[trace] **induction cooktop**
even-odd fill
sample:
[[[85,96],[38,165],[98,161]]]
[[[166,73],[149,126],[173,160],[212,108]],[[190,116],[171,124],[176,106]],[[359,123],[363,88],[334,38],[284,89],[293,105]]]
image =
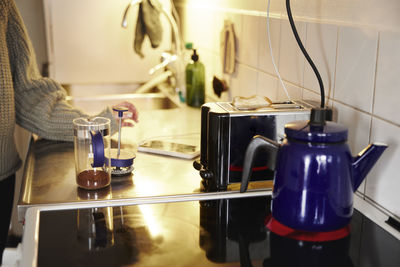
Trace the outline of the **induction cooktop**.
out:
[[[270,196],[260,197],[197,201],[86,209],[50,211],[41,211],[38,241],[37,266],[197,266],[355,266],[359,267],[374,266],[400,266],[400,241],[355,209],[350,227],[352,231],[348,237],[328,242],[309,242],[282,237],[269,231],[265,224],[266,219],[270,213]]]

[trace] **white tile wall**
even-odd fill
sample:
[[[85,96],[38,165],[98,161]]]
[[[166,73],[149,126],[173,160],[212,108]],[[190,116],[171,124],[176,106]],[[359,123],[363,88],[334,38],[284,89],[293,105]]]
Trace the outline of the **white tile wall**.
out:
[[[317,68],[321,76],[327,97],[331,97],[333,96],[335,72],[336,54],[337,40],[338,27],[334,25],[317,23],[307,23],[307,31],[305,47],[307,51]],[[308,62],[306,60],[304,70],[304,79],[303,86],[319,93],[320,87],[314,72]]]
[[[242,24],[241,34],[239,38],[239,43],[241,44],[239,47],[240,52],[239,53],[239,62],[247,65],[256,69],[258,65],[258,53],[259,33],[258,29],[259,23],[259,17],[245,15],[241,18],[243,19]]]
[[[306,89],[304,89],[303,92],[303,99],[306,100],[320,101],[321,97],[320,99],[320,94],[319,94],[312,90]]]
[[[233,76],[231,84],[232,96],[236,96],[240,95],[241,96],[248,97],[253,95],[256,94],[257,86],[257,81],[258,73],[255,69],[243,64],[237,64],[237,73]]]
[[[351,27],[340,27],[339,32],[337,54],[336,76],[334,98],[348,104],[368,112],[372,112],[372,105],[374,86],[375,71],[378,33],[373,30]]]
[[[303,89],[300,87],[294,84],[286,82],[284,82],[286,88],[288,92],[291,99],[294,100],[299,99],[303,99]],[[278,88],[277,99],[281,101],[288,100],[288,98],[280,82],[278,82]]]
[[[261,72],[259,72],[258,75],[257,90],[257,94],[259,95],[266,96],[272,100],[273,101],[277,100],[278,96],[277,95],[277,87],[278,81],[276,77],[267,73]]]
[[[275,75],[275,71],[272,62],[268,40],[267,29],[267,19],[264,17],[259,17],[259,31],[258,36],[259,34],[258,57],[258,68],[263,71],[271,74]],[[279,66],[280,39],[280,24],[281,20],[279,19],[271,18],[269,24],[270,31],[271,37],[271,42],[275,64]]]
[[[394,122],[400,126],[400,92],[399,88],[400,68],[400,33],[394,33],[384,32],[380,34],[379,48],[377,64],[376,85],[375,91],[374,114],[386,119]]]
[[[400,202],[399,189],[400,187],[399,176],[400,142],[400,128],[394,125],[379,119],[373,118],[372,125],[371,142],[383,142],[389,145],[389,146],[383,154],[368,176],[366,187],[366,195],[373,200],[385,208],[399,216],[400,216]]]
[[[308,100],[317,101],[319,104],[321,99],[319,91],[318,93],[310,89],[304,88],[303,91],[303,100]],[[331,108],[333,108],[333,103],[331,99],[328,99],[326,96],[325,101],[325,106]],[[336,122],[336,118],[335,116],[335,120]]]
[[[212,86],[212,80],[214,75],[218,73],[218,69],[220,65],[219,62],[215,62],[217,59],[212,51],[205,49],[200,48],[199,50],[198,48],[199,61],[204,64],[205,70],[205,80],[206,94],[209,95],[214,95],[213,89]],[[210,65],[209,62],[213,62]]]
[[[285,20],[282,20],[281,25],[281,32],[279,64],[279,70],[282,77],[290,82],[299,86],[303,85],[304,61],[304,57],[301,52],[293,35],[289,22]],[[306,29],[306,24],[303,22],[296,22],[296,27],[299,35],[304,45]]]
[[[348,128],[348,141],[350,149],[354,157],[369,144],[370,127],[371,121],[371,116],[365,113],[358,111],[351,107],[335,102],[334,107],[337,113],[337,122],[344,125]]]
[[[354,156],[370,142],[377,141],[387,142],[389,147],[378,162],[359,189],[375,202],[400,217],[400,197],[396,196],[400,185],[397,165],[400,161],[400,92],[397,79],[400,75],[400,25],[397,33],[356,25],[351,26],[335,25],[331,20],[329,24],[320,21],[295,18],[297,29],[309,53],[318,67],[324,81],[327,96],[332,96],[326,104],[334,108],[335,120],[349,128],[349,146]],[[216,20],[230,18],[234,23],[238,40],[237,71],[232,75],[224,75],[230,86],[230,93],[224,93],[225,100],[229,101],[236,95],[249,96],[256,94],[265,95],[274,100],[283,100],[287,99],[272,67],[267,42],[265,13],[244,11],[238,8],[248,5],[240,1],[226,1],[214,3],[228,8],[215,8],[221,13]],[[275,58],[292,99],[320,99],[319,87],[314,74],[298,48],[286,17],[279,18],[275,16],[271,21],[271,34]],[[218,64],[219,51],[213,51],[213,55],[208,62],[204,62],[207,68],[209,64]],[[211,25],[200,20],[200,25],[185,25],[197,29],[204,27],[209,30]],[[207,38],[206,34],[196,38]],[[191,19],[185,23],[194,23]]]
[[[223,28],[224,23],[224,19],[225,13],[221,11],[213,11],[212,13],[214,17],[213,16],[212,29],[213,33],[211,34],[213,35],[212,40],[212,51],[215,53],[219,53],[220,51],[220,40],[221,32]]]

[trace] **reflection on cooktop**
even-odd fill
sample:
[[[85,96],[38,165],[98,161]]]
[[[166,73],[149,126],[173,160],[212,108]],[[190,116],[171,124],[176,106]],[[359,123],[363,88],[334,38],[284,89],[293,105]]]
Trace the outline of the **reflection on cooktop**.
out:
[[[269,198],[263,197],[259,198],[252,198],[211,201],[200,201],[200,247],[205,251],[207,259],[213,262],[219,263],[234,262],[240,262],[242,266],[251,266],[251,261],[258,260],[261,262],[268,254],[268,247],[266,242],[267,236],[267,228],[263,225],[269,209]]]
[[[361,214],[355,211],[351,224],[351,235],[343,239],[329,242],[306,242],[289,239],[270,232],[265,226],[265,219],[270,213],[270,197],[257,197],[240,199],[185,202],[75,210],[41,212],[40,218],[38,266],[221,266],[221,262],[226,266],[342,266],[346,267],[381,266],[400,266],[400,242]]]

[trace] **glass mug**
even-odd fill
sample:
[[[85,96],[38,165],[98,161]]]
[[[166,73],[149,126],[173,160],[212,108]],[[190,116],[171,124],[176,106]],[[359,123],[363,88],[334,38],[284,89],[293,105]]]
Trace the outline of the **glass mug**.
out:
[[[74,130],[74,149],[75,159],[76,181],[79,187],[90,190],[102,188],[109,186],[111,179],[110,156],[110,119],[101,117],[96,117],[94,118],[77,118],[73,120]]]

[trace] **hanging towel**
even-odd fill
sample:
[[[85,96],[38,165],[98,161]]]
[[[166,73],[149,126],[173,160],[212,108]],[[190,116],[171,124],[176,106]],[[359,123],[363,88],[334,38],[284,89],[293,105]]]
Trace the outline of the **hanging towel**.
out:
[[[221,33],[220,40],[221,57],[223,74],[224,73],[230,74],[234,73],[235,69],[235,58],[236,54],[235,39],[234,27],[233,23],[225,19],[224,23],[224,27]]]
[[[138,14],[135,34],[134,43],[134,51],[143,58],[145,56],[142,52],[142,45],[145,38],[147,36],[149,37],[152,48],[156,48],[160,45],[162,38],[162,33],[163,31],[160,19],[160,15],[161,5],[157,0],[143,0],[140,4]]]

